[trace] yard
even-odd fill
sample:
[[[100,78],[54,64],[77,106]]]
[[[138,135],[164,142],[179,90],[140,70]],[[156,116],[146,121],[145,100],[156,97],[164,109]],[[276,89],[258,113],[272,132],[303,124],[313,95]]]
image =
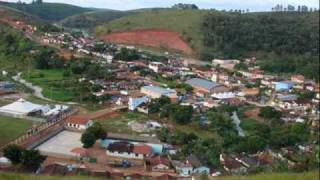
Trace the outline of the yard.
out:
[[[23,134],[30,128],[31,128],[34,122],[27,120],[21,119],[17,119],[9,117],[0,116],[0,128],[1,126],[0,135],[0,146],[2,146],[18,137]]]
[[[148,116],[147,116],[143,114],[131,112],[127,112],[112,116],[111,116],[107,118],[100,120],[97,122],[101,123],[107,132],[119,133],[132,134],[137,134],[137,133],[131,130],[128,126],[128,122],[133,121],[141,122],[145,122],[149,119]]]
[[[131,112],[124,112],[124,113],[113,115],[108,118],[102,119],[97,122],[101,123],[107,132],[119,133],[132,134],[139,134],[128,127],[128,123],[132,121],[141,122],[141,123],[145,122],[149,120],[155,120],[158,118],[156,117],[148,117],[147,115],[139,113]],[[219,136],[214,132],[207,131],[205,130],[196,122],[186,125],[182,125],[175,123],[171,121],[163,121],[165,123],[174,128],[175,130],[188,133],[194,132],[193,133],[202,138],[219,138]]]

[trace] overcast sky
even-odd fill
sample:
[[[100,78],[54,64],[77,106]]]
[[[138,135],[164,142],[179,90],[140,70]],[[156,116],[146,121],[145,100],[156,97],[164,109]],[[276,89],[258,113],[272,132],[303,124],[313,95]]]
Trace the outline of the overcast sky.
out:
[[[104,8],[120,10],[125,10],[142,8],[155,7],[169,7],[176,3],[193,3],[197,5],[201,8],[210,9],[210,8],[221,9],[249,9],[252,11],[267,11],[277,4],[281,4],[285,5],[290,4],[297,6],[298,5],[306,5],[315,8],[319,8],[319,0],[44,0],[44,2],[60,2],[65,3],[72,4],[84,7],[89,7]],[[2,1],[15,2],[18,0],[3,0]],[[29,2],[33,0],[21,0],[25,2]]]

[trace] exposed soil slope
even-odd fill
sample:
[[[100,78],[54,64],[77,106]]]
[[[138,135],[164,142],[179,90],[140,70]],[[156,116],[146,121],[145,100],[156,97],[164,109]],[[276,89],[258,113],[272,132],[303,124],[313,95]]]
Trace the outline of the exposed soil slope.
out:
[[[157,47],[175,50],[180,51],[187,55],[191,55],[193,51],[192,50],[189,46],[177,32],[169,30],[161,29],[144,29],[140,30],[124,31],[119,32],[115,32],[110,34],[104,35],[101,36],[101,39],[107,41],[118,43],[122,43],[140,45],[152,47]]]

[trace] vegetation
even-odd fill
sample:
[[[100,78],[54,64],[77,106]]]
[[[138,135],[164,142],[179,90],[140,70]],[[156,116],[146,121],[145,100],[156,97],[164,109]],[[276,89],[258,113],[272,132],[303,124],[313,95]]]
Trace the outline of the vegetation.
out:
[[[257,57],[262,68],[267,71],[273,73],[299,73],[311,78],[319,80],[318,72],[319,68],[318,55],[319,57],[319,33],[318,35],[319,27],[318,21],[319,17],[319,12],[309,13],[292,13],[288,12],[274,13],[248,13],[246,14],[214,11],[194,10],[185,10],[181,11],[172,9],[155,9],[147,11],[143,11],[117,19],[96,28],[97,34],[103,34],[116,31],[129,30],[152,28],[157,28],[173,30],[181,34],[188,43],[197,53],[201,60],[211,60],[214,58],[241,58],[253,56]]]
[[[193,113],[193,109],[192,106],[184,106],[173,104],[171,104],[171,100],[167,97],[162,96],[161,98],[153,100],[149,105],[149,113],[152,114],[158,113],[160,117],[167,117],[176,122],[180,124],[187,124],[191,122]]]
[[[89,148],[93,146],[95,144],[96,140],[101,139],[103,140],[106,139],[107,135],[106,131],[105,131],[100,123],[96,122],[92,125],[92,126],[86,129],[85,133],[82,134],[81,141],[83,143],[83,147],[85,148]]]
[[[18,146],[14,145],[9,145],[11,146],[7,146],[4,150],[4,156],[9,159],[10,159],[13,164],[20,164],[26,169],[33,171],[37,170],[40,166],[41,164],[46,158],[46,157],[39,154],[41,153],[37,150],[25,150],[22,148]]]
[[[100,125],[101,124],[105,131],[110,132],[116,133],[133,134],[133,135],[138,134],[128,127],[128,123],[132,121],[139,122],[143,123],[149,120],[147,116],[143,114],[131,112],[123,112],[125,113],[117,114],[113,115],[103,119],[99,120]]]
[[[58,21],[70,16],[90,11],[92,11],[92,9],[75,6],[67,4],[55,3],[34,3],[30,4],[20,3],[15,3],[1,2],[0,5],[1,5],[13,8],[29,14],[37,16],[41,18],[41,19],[53,21]]]
[[[32,121],[22,119],[18,119],[9,117],[0,116],[0,127],[4,127],[0,132],[0,146],[4,145],[8,143],[18,137],[25,133],[26,131],[32,127],[33,123]]]
[[[13,165],[14,163],[15,165],[21,163],[22,155],[22,151],[24,150],[20,147],[16,145],[10,145],[6,147],[5,147],[3,151],[3,153],[4,157],[9,158]]]
[[[44,161],[47,158],[44,156],[42,156],[38,150],[24,150],[22,153],[21,162],[24,168],[35,171],[36,170],[37,170]]]
[[[261,117],[267,119],[280,119],[282,115],[282,113],[273,108],[268,106],[269,107],[265,107],[261,108],[259,115]]]
[[[204,43],[206,47],[210,47],[216,50],[206,53],[202,53],[204,59],[209,60],[216,57],[235,58],[240,58],[250,56],[254,56],[262,60],[261,65],[264,70],[276,73],[299,73],[305,75],[310,78],[319,79],[318,73],[319,69],[319,46],[319,25],[318,21],[319,17],[319,12],[309,13],[252,13],[248,14],[215,12],[206,16],[203,25],[203,33],[205,34]]]
[[[100,11],[96,11],[86,12],[82,14],[78,14],[73,16],[68,17],[64,19],[60,22],[64,27],[74,28],[83,29],[92,29],[99,25],[110,22],[111,21],[131,14],[134,12],[124,11],[102,10],[98,10]]]
[[[83,142],[83,147],[85,148],[89,148],[93,146],[95,144],[96,140],[96,139],[93,133],[87,132],[86,132],[82,134],[81,139],[82,144]]]

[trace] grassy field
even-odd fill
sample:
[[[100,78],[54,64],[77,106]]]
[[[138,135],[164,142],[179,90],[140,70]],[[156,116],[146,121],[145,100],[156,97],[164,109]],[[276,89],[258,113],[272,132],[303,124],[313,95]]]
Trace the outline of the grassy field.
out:
[[[236,177],[238,176],[230,177],[224,177],[212,178],[210,179],[217,180],[315,180],[319,179],[319,173],[317,172],[307,172],[309,173],[292,174],[288,173],[270,174],[266,174],[250,176],[242,176]],[[3,180],[94,180],[107,179],[105,178],[99,178],[74,176],[73,178],[72,176],[66,177],[42,176],[38,176],[22,174],[21,174],[0,173],[0,179]]]
[[[131,130],[128,126],[128,122],[133,121],[141,122],[145,122],[149,119],[148,118],[146,115],[138,113],[128,112],[124,112],[126,113],[122,113],[117,116],[112,117],[97,121],[100,123],[101,123],[107,132],[119,133],[132,134],[137,134],[137,133]]]
[[[212,178],[210,179],[217,180],[318,180],[319,178],[319,172],[310,172],[306,173],[301,173],[297,174],[293,173],[280,173],[268,174],[264,174],[249,176],[240,176],[226,177]]]
[[[74,93],[70,87],[72,87],[69,82],[71,81],[71,77],[65,78],[67,77],[63,77],[63,72],[60,70],[33,70],[31,74],[23,74],[23,78],[32,83],[43,88],[43,95],[48,98],[59,101],[73,101],[76,97]]]
[[[165,9],[160,10],[148,11],[143,11],[139,13],[117,19],[96,28],[97,35],[100,35],[111,31],[128,30],[142,29],[149,28],[159,28],[173,30],[181,34],[188,42],[190,46],[198,52],[200,52],[203,47],[203,38],[201,29],[203,22],[204,16],[209,12],[204,10],[189,10],[181,11]]]
[[[0,116],[0,128],[1,126],[0,135],[0,146],[2,146],[11,141],[23,134],[25,131],[32,127],[32,126],[34,122],[27,120],[21,119],[17,119],[9,117]]]

